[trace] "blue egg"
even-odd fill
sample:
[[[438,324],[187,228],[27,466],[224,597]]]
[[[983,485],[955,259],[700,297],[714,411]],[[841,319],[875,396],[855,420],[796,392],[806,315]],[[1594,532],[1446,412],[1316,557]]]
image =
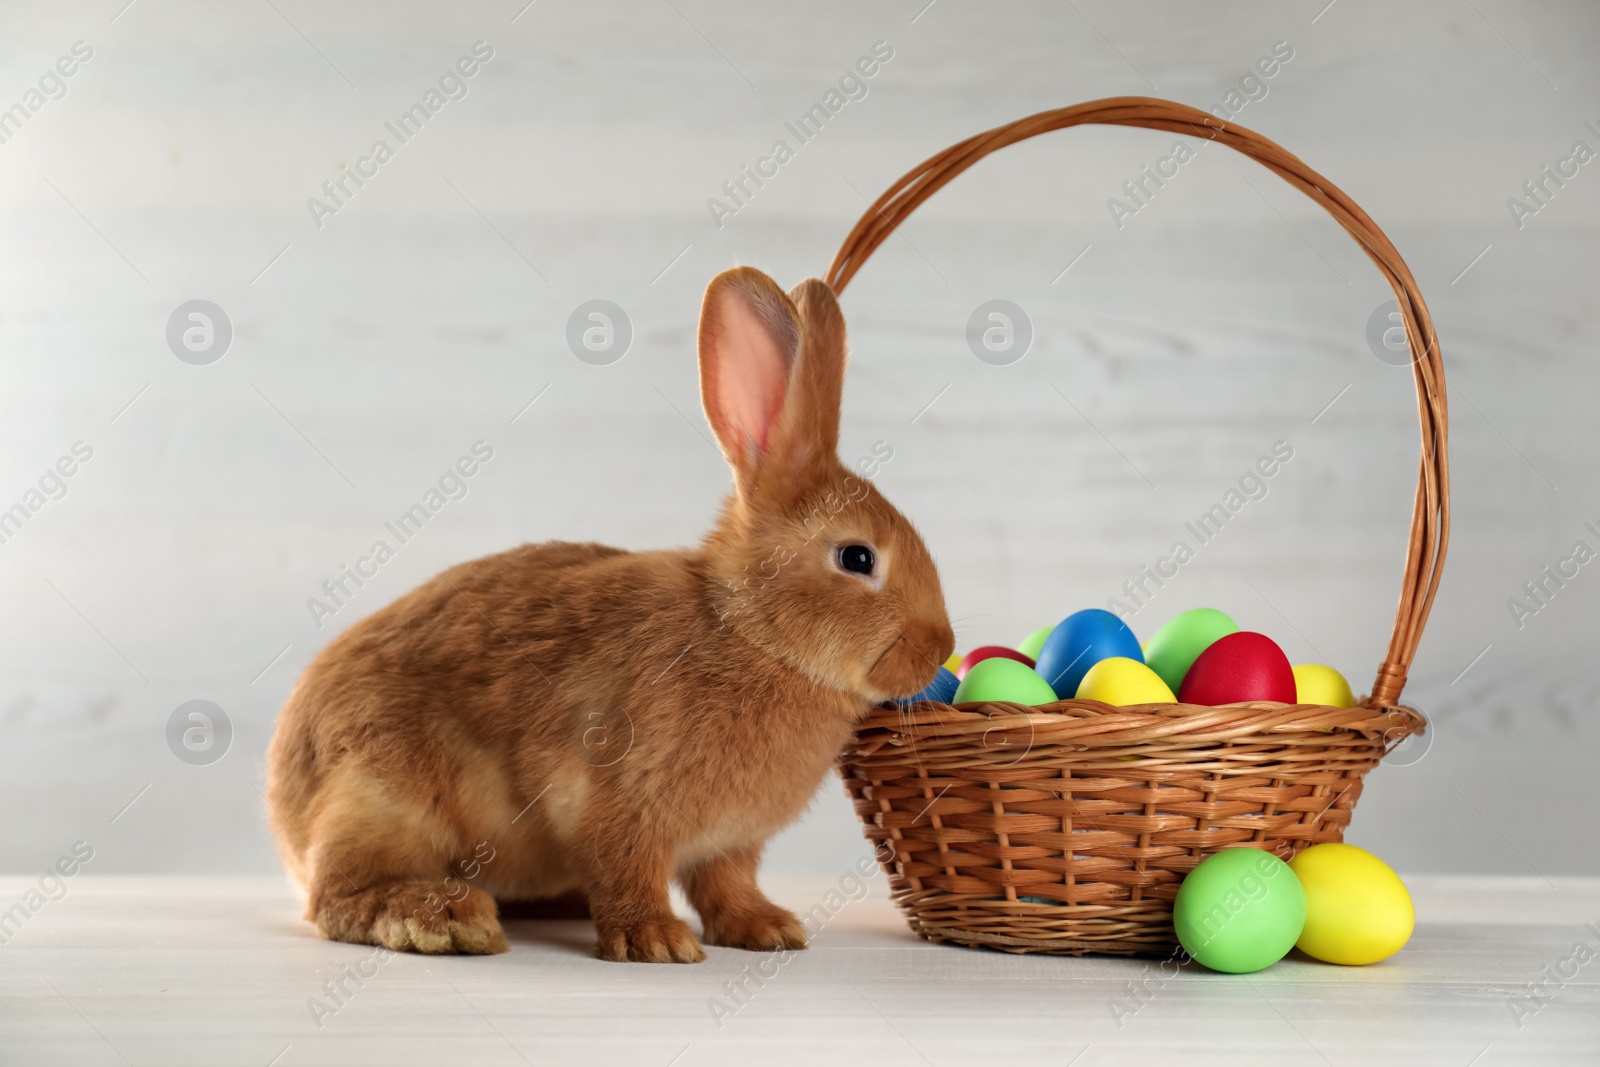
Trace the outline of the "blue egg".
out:
[[[930,701],[947,704],[951,704],[961,680],[947,668],[940,666],[937,674],[933,681],[919,693],[911,697],[901,699],[896,702],[903,706],[923,701]]]
[[[1036,671],[1047,680],[1061,699],[1073,699],[1084,675],[1096,662],[1112,657],[1125,657],[1143,664],[1144,658],[1138,640],[1128,626],[1113,614],[1103,609],[1085,609],[1069,616],[1057,626],[1046,641],[1037,660]]]

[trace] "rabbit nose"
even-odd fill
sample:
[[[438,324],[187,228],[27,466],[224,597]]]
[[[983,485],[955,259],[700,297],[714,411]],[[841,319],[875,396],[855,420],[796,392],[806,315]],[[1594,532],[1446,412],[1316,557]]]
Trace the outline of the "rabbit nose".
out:
[[[954,653],[955,641],[953,631],[947,619],[941,618],[919,625],[907,626],[906,633],[908,641],[920,657],[929,661],[936,666],[945,662]]]
[[[869,671],[869,677],[876,688],[898,696],[910,695],[921,690],[935,677],[939,666],[953,652],[954,638],[947,622],[933,625],[908,626],[903,628]]]

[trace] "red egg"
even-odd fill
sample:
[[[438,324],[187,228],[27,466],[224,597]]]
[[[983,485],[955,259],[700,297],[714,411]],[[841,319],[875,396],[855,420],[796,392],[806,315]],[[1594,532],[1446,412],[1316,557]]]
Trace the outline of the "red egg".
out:
[[[1207,647],[1196,659],[1185,675],[1178,692],[1178,700],[1183,703],[1212,706],[1248,701],[1296,702],[1296,686],[1293,670],[1287,658],[1275,642],[1260,633],[1241,631],[1220,638]]]
[[[1031,668],[1036,666],[1035,660],[1016,650],[1002,646],[981,646],[972,650],[962,659],[955,672],[959,679],[964,679],[971,667],[982,660],[997,657],[1008,658],[1022,663]]]

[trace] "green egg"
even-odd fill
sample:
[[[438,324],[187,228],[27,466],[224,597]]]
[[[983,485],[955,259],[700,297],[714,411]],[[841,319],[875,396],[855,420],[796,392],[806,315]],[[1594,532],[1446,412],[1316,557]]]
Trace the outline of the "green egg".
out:
[[[1240,846],[1208,856],[1188,874],[1179,889],[1172,914],[1178,939],[1190,956],[1212,970],[1233,973],[1250,973],[1266,968],[1285,956],[1300,937],[1306,920],[1306,897],[1299,880],[1289,865],[1264,850]]]
[[[1145,646],[1145,662],[1175,694],[1181,687],[1183,678],[1200,654],[1216,640],[1239,631],[1238,625],[1222,612],[1209,608],[1195,608],[1173,617],[1154,634]]]
[[[957,690],[951,703],[999,701],[1030,705],[1051,704],[1059,699],[1048,682],[1025,664],[999,656],[977,662],[970,668]]]
[[[1017,646],[1017,650],[1031,659],[1037,660],[1045,642],[1055,627],[1051,625],[1042,627],[1034,631]]]

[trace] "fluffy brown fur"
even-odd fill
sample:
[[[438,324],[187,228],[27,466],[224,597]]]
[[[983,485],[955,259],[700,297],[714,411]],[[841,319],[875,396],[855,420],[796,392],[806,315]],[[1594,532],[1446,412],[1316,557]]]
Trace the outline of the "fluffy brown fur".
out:
[[[954,645],[934,564],[912,526],[865,481],[850,474],[837,458],[839,403],[846,357],[843,319],[830,289],[812,279],[787,296],[759,271],[741,267],[718,276],[707,289],[698,339],[706,414],[735,473],[735,490],[703,544],[689,550],[633,553],[593,544],[530,544],[446,571],[334,639],[308,668],[286,703],[268,756],[269,816],[287,866],[308,893],[307,916],[324,937],[419,951],[481,953],[506,950],[494,899],[588,901],[603,959],[687,963],[705,958],[698,940],[669,907],[668,884],[676,878],[701,916],[707,943],[758,950],[805,947],[803,926],[760,892],[754,876],[765,841],[804,811],[859,718],[876,702],[913,693],[928,682]],[[879,562],[871,577],[842,570],[836,549],[857,542],[872,546]]]

